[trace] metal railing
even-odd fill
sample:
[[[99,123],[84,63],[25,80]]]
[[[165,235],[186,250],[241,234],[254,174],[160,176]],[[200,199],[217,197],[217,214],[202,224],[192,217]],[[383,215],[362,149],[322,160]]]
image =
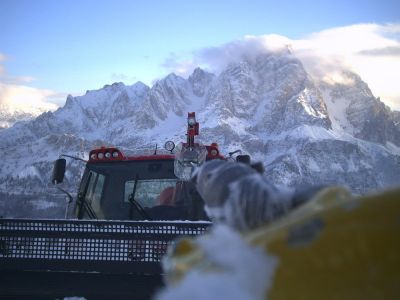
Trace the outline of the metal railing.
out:
[[[0,219],[0,271],[62,271],[155,274],[161,274],[160,260],[166,252],[168,247],[177,238],[183,236],[196,236],[204,233],[210,226],[210,222],[159,222],[70,220],[40,220],[18,219]]]

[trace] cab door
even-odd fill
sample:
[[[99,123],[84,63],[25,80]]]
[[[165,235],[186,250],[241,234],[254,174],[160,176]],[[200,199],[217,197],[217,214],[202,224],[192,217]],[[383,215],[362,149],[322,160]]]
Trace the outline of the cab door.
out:
[[[78,195],[77,214],[78,219],[104,219],[104,213],[101,206],[101,201],[103,196],[103,192],[106,176],[91,170],[87,174],[85,180],[84,180]]]

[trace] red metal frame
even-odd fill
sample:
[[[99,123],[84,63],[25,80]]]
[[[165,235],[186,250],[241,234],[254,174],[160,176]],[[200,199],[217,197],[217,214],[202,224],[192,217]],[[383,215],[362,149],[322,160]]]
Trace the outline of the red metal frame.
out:
[[[157,160],[170,160],[175,158],[175,156],[171,154],[163,155],[149,155],[129,156],[125,156],[121,151],[116,148],[109,148],[101,147],[103,148],[95,149],[91,150],[89,156],[89,162],[94,163],[114,162],[123,161],[134,161]],[[92,159],[93,154],[97,155],[101,152],[104,156],[107,152],[111,153],[118,152],[118,157],[112,157],[106,158],[105,156],[101,159]]]
[[[91,150],[89,154],[89,162],[93,163],[102,162],[131,161],[159,160],[166,160],[175,159],[175,155],[171,154],[163,155],[147,155],[129,156],[125,156],[122,151],[117,148],[113,147],[108,148],[104,147],[99,148]],[[183,143],[183,147],[190,148],[199,146],[199,144],[194,141],[195,136],[199,135],[199,124],[197,121],[191,125],[189,123],[189,119],[193,119],[196,120],[195,112],[188,113],[187,143]],[[220,155],[218,144],[213,143],[210,145],[206,145],[207,152],[207,160],[214,159],[225,159],[224,156]],[[97,157],[99,153],[103,154],[103,158],[92,158],[93,154]],[[211,152],[214,150],[218,151],[216,155],[212,155]],[[116,158],[111,155],[116,152],[119,154]],[[105,157],[105,153],[111,153],[110,157]]]
[[[137,156],[127,157],[123,160],[134,161],[153,160],[164,160],[173,159],[176,157],[173,155],[147,155],[143,156]]]

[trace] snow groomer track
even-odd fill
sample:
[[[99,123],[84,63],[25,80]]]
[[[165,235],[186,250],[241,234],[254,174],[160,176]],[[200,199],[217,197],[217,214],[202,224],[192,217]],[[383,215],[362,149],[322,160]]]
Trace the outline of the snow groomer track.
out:
[[[11,296],[15,295],[26,296],[34,294],[41,295],[54,295],[67,296],[71,294],[82,296],[106,297],[106,292],[110,290],[122,297],[134,294],[140,298],[145,298],[150,295],[154,286],[161,285],[162,272],[160,262],[168,247],[177,237],[186,236],[195,236],[204,233],[211,224],[207,222],[149,222],[125,221],[47,220],[12,219],[0,219],[0,295]],[[45,287],[50,283],[51,287]]]

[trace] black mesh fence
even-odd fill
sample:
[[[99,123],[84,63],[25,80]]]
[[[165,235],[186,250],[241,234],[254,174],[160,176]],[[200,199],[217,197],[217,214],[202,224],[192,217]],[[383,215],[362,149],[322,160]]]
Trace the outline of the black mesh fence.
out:
[[[151,222],[119,221],[51,220],[4,219],[0,219],[0,270],[34,270],[114,272],[121,273],[129,272],[136,273],[156,273],[161,271],[159,262],[169,246],[176,238],[184,236],[195,236],[204,233],[211,224],[207,222]]]

